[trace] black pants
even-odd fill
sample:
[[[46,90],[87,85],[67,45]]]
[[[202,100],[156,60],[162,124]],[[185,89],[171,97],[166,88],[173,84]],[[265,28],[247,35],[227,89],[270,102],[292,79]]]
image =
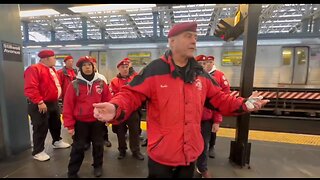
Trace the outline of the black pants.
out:
[[[211,137],[209,143],[209,148],[214,148],[216,141],[216,133],[215,132],[211,132]]]
[[[38,107],[38,105],[28,101],[28,114],[30,115],[33,132],[33,148],[32,155],[35,155],[43,151],[44,149],[45,140],[47,135],[48,130],[48,128],[50,132],[53,140],[52,144],[56,141],[58,141],[63,138],[60,137],[61,131],[60,111],[59,110],[58,101],[54,102],[45,102],[45,103],[47,107],[47,112],[45,113],[40,113]]]
[[[85,149],[85,145],[86,143],[89,138],[91,143],[92,141],[92,150],[93,162],[92,166],[95,168],[98,167],[102,167],[103,161],[103,150],[104,152],[103,136],[105,131],[104,126],[105,128],[105,123],[99,121],[91,122],[86,122],[76,121],[75,128],[75,133],[73,137],[73,142],[71,151],[70,155],[70,159],[68,167],[68,175],[72,175],[76,174],[79,170],[83,161],[84,157]]]
[[[140,121],[139,116],[137,112],[133,112],[129,118],[124,122],[118,125],[114,125],[112,126],[113,130],[113,132],[117,134],[118,142],[118,150],[121,152],[125,152],[127,148],[126,140],[125,135],[127,131],[128,128],[129,130],[129,143],[130,149],[132,153],[140,152],[140,136],[139,138],[140,132]]]
[[[105,125],[104,130],[105,128],[104,141],[109,141],[108,134],[108,126]]]
[[[194,174],[195,163],[193,162],[188,166],[178,166],[176,167],[164,165],[161,164],[156,162],[149,157],[148,158],[148,167],[149,171],[148,178],[193,178]]]
[[[207,156],[209,148],[208,147],[211,136],[211,134],[212,124],[213,124],[211,120],[206,120],[208,121],[201,121],[201,133],[203,138],[204,144],[204,149],[202,153],[200,155],[197,160],[196,165],[199,171],[202,173],[208,170],[207,165]]]

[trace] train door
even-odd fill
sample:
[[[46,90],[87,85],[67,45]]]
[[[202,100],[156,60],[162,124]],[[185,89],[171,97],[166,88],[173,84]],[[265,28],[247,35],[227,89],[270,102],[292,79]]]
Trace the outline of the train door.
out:
[[[279,83],[284,84],[295,84],[297,85],[306,84],[308,75],[309,57],[309,47],[284,47],[282,50],[282,64],[280,70],[280,79]]]

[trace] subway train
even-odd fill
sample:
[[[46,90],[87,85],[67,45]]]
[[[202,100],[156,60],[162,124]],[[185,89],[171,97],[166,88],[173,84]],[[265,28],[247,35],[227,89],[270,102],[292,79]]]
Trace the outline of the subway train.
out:
[[[320,96],[320,38],[312,39],[281,39],[259,40],[257,43],[253,90],[258,90],[263,96],[273,101],[264,109],[278,115],[285,113],[302,112],[311,116],[320,116],[320,108],[319,104]],[[126,57],[132,59],[134,68],[138,71],[151,61],[161,56],[168,47],[166,43],[149,43],[147,44],[97,45],[93,45],[70,47],[46,47],[55,51],[57,60],[56,69],[63,67],[63,58],[68,55],[72,55],[75,59],[75,63],[80,56],[89,55],[96,57],[98,61],[98,69],[100,73],[105,75],[109,82],[117,74],[116,63]],[[239,92],[242,57],[242,41],[225,42],[219,41],[211,42],[198,42],[196,54],[214,55],[217,68],[224,72],[231,85],[232,95],[238,96]],[[23,49],[25,68],[34,63],[38,62],[37,52],[42,49],[36,48],[29,48],[27,47]]]

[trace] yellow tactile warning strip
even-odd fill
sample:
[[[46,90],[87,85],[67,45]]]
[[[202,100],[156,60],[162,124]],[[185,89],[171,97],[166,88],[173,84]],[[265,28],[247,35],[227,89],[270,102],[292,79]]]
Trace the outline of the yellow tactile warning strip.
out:
[[[263,141],[276,142],[285,143],[296,144],[309,145],[320,146],[320,135],[311,135],[301,134],[289,133],[273,132],[250,130],[249,133],[249,140],[256,140]],[[231,128],[220,128],[219,132],[218,132],[217,136],[222,137],[235,138],[235,129]],[[147,125],[146,121],[141,121],[141,129],[146,131]],[[63,119],[61,114],[61,120],[63,124]]]
[[[320,135],[314,135],[298,134],[290,133],[270,132],[264,131],[250,130],[249,133],[249,140],[254,140],[265,141],[274,142],[287,143],[296,144],[309,145],[320,146]],[[235,129],[231,128],[220,128],[219,133],[218,131],[217,136],[221,137],[225,137],[234,138],[235,136]],[[141,129],[146,130],[146,122],[142,120],[141,125]]]

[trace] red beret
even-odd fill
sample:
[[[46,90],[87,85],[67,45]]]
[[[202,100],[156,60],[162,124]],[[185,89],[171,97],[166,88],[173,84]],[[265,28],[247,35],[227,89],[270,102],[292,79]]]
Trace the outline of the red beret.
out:
[[[131,62],[129,61],[132,61],[128,58],[125,58],[123,60]]]
[[[213,62],[215,58],[214,57],[214,56],[207,56],[207,60],[213,60]]]
[[[196,32],[197,27],[197,23],[195,22],[182,22],[184,23],[179,23],[174,25],[170,30],[168,34],[168,38],[175,36],[183,32],[188,31]]]
[[[80,57],[76,64],[76,66],[80,68],[83,62],[88,62],[93,63],[93,61],[91,57],[89,56],[82,56],[84,57]]]
[[[195,58],[197,62],[198,61],[206,61],[207,59],[208,58],[204,55],[199,55]]]
[[[128,58],[126,58],[122,60],[117,64],[117,68],[119,68],[119,66],[124,65],[129,65],[130,61],[128,60],[126,59]]]
[[[92,60],[92,62],[97,63],[97,62],[96,58],[90,56]]]
[[[54,56],[54,51],[50,50],[43,50],[38,53],[38,57],[43,58],[51,57]]]
[[[73,58],[72,56],[68,56],[64,58],[64,62],[65,62],[70,59],[74,59]]]

